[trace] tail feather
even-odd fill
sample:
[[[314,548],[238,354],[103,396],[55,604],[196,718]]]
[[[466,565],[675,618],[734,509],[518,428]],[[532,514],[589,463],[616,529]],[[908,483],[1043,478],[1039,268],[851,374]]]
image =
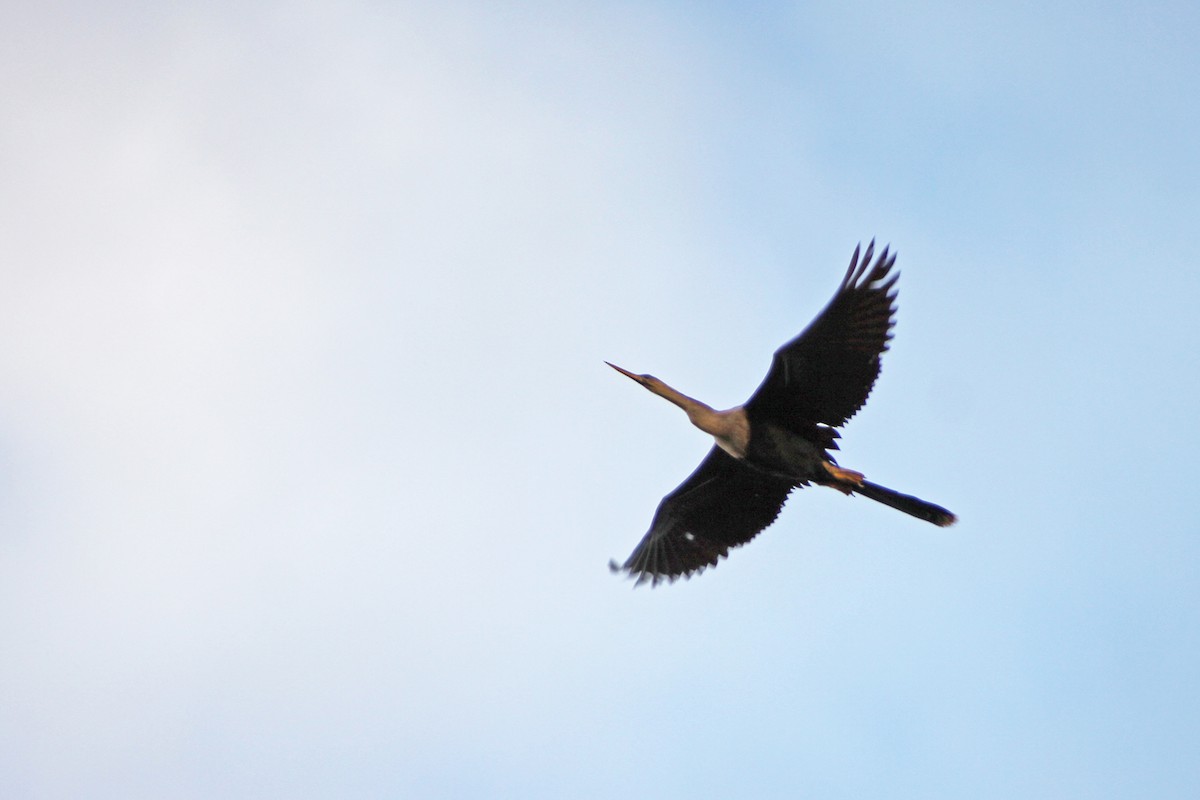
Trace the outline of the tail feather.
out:
[[[953,525],[957,519],[955,515],[946,509],[910,495],[903,494],[868,481],[863,481],[861,485],[853,487],[853,492],[881,503],[918,518],[943,527]]]

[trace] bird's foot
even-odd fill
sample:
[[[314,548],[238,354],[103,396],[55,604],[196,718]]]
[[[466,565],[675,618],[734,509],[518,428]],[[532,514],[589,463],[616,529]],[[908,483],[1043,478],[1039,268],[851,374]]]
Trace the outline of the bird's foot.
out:
[[[852,486],[861,486],[865,478],[863,473],[839,467],[828,462],[822,462],[822,465],[835,482],[832,486],[848,494],[852,490],[846,486],[848,484]]]

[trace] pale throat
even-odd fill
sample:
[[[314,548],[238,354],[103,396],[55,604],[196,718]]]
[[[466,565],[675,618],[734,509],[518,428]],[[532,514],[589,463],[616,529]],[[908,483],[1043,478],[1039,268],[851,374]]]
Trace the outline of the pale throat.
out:
[[[662,385],[657,393],[684,410],[693,424],[701,430],[713,436],[718,446],[735,458],[743,459],[746,454],[750,437],[750,428],[747,416],[742,407],[719,411],[668,386]]]
[[[740,406],[724,411],[717,411],[707,407],[699,414],[689,413],[689,417],[695,426],[713,436],[718,446],[735,458],[743,459],[747,452],[750,435],[750,428],[746,414]]]

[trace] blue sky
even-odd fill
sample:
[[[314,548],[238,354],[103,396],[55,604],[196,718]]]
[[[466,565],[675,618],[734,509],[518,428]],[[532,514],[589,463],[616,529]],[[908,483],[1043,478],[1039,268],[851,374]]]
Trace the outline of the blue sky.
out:
[[[1200,786],[1200,537],[1194,493],[1200,274],[1193,266],[1200,193],[1198,12],[1192,4],[837,4],[246,4],[189,9],[59,3],[2,12],[0,58],[6,80],[0,146],[0,604],[0,792],[6,797],[656,797],[1192,797]],[[659,499],[691,470],[710,445],[677,411],[611,372],[602,360],[653,374],[720,408],[738,404],[758,385],[774,348],[800,330],[830,297],[856,243],[876,236],[900,252],[898,334],[870,403],[844,430],[842,465],[955,510],[962,522],[944,531],[859,499],[814,489],[796,493],[774,527],[709,573],[662,589],[633,591],[604,567],[637,544]]]

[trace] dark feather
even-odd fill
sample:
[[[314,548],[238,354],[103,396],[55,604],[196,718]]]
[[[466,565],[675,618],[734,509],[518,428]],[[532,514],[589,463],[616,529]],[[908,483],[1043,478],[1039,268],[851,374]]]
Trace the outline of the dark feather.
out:
[[[791,481],[761,472],[714,446],[699,466],[684,482],[661,501],[648,532],[622,566],[610,562],[610,567],[637,577],[637,585],[649,580],[654,586],[661,580],[691,575],[717,563],[732,548],[746,543],[775,520],[792,488]]]
[[[896,258],[885,247],[872,267],[870,263],[874,248],[873,239],[861,259],[856,247],[848,270],[833,299],[803,332],[777,350],[766,378],[744,406],[753,423],[756,418],[767,418],[799,433],[808,433],[816,423],[833,428],[842,425],[865,404],[880,370],[880,357],[887,349],[894,323],[896,293],[893,288],[899,272],[889,274]]]

